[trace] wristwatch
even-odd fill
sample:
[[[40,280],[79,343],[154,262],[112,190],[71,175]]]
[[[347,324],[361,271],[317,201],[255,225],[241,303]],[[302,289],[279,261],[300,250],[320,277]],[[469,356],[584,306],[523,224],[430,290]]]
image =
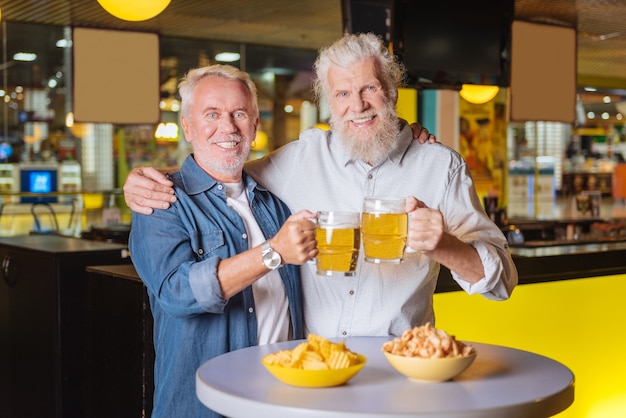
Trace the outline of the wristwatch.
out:
[[[266,268],[271,269],[269,270],[274,270],[280,266],[282,262],[282,258],[279,253],[274,250],[270,245],[269,241],[265,241],[261,246],[262,252],[262,262]]]

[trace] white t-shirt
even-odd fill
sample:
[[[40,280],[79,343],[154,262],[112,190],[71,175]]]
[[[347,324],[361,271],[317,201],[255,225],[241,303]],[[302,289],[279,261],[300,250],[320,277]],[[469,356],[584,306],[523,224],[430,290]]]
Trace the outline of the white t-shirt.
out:
[[[278,271],[274,270],[257,280],[252,286],[256,311],[258,334],[258,344],[266,344],[288,340],[289,336],[290,323],[287,297]],[[227,191],[227,204],[240,214],[245,224],[249,239],[249,247],[252,248],[261,244],[266,240],[259,226],[250,209],[243,182],[237,183],[225,183]]]

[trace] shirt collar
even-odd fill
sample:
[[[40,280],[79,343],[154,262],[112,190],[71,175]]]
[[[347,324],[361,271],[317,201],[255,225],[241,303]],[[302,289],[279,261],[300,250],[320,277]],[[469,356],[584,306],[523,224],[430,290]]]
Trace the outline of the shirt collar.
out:
[[[186,193],[190,195],[203,193],[223,183],[217,181],[199,166],[191,153],[184,161],[180,171],[180,177],[182,185]],[[243,170],[243,181],[248,193],[252,192],[255,188],[266,190],[265,188],[259,185]]]

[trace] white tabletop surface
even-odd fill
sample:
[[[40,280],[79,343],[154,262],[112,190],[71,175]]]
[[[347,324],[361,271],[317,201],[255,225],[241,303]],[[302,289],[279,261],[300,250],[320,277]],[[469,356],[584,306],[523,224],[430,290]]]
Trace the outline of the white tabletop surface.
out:
[[[345,339],[346,346],[353,351],[367,356],[367,363],[359,373],[344,385],[328,388],[302,388],[289,386],[275,379],[260,362],[264,355],[283,349],[292,349],[298,341],[252,347],[228,353],[207,361],[197,370],[196,389],[198,397],[204,405],[226,416],[234,418],[266,417],[279,418],[318,417],[338,418],[343,417],[375,418],[406,417],[460,418],[464,417],[487,418],[536,418],[552,416],[570,406],[574,399],[574,375],[568,368],[555,360],[529,352],[500,346],[472,342],[478,357],[466,371],[453,380],[440,383],[427,383],[413,381],[395,371],[386,360],[381,350],[382,345],[388,338],[361,337]]]

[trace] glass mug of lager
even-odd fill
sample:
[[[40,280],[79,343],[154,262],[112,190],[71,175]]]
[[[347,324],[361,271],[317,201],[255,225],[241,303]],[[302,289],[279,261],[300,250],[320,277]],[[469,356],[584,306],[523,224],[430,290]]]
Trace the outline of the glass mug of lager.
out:
[[[386,263],[397,264],[402,261],[404,254],[407,237],[408,223],[408,215],[405,210],[405,199],[389,197],[366,197],[363,204],[362,223],[362,235],[364,250],[364,257],[366,261],[374,263]]]
[[[316,237],[319,252],[316,258],[317,270],[317,275],[330,276],[354,276],[356,269],[360,246],[360,214],[357,212],[317,211],[316,232]]]

